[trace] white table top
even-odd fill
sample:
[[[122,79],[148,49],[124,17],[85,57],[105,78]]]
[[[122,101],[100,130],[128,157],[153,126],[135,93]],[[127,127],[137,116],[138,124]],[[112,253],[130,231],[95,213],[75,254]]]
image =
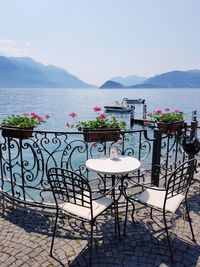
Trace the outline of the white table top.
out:
[[[126,174],[132,172],[136,170],[140,167],[141,163],[138,159],[131,157],[124,156],[126,157],[121,156],[123,157],[119,157],[116,159],[104,158],[92,159],[88,159],[86,162],[86,167],[89,169],[94,171],[98,173],[109,174],[113,175]]]

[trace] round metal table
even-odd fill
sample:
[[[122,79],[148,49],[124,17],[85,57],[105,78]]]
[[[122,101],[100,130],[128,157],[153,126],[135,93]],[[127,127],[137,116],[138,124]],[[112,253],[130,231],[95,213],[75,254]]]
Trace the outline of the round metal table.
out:
[[[115,159],[106,158],[88,159],[86,162],[86,167],[89,169],[94,171],[98,173],[114,175],[122,175],[130,173],[140,168],[141,163],[138,159],[128,156],[129,157],[125,156],[125,157],[122,156]]]
[[[121,156],[114,159],[106,158],[98,158],[88,159],[86,162],[86,167],[90,170],[94,171],[99,174],[104,174],[111,175],[113,191],[112,196],[114,204],[115,218],[115,234],[116,232],[116,235],[118,230],[119,239],[121,235],[120,233],[120,229],[118,211],[118,203],[119,197],[117,201],[116,202],[115,186],[116,180],[116,176],[121,176],[121,186],[120,197],[122,194],[123,188],[123,176],[136,170],[140,168],[141,164],[141,163],[138,159],[128,156]]]

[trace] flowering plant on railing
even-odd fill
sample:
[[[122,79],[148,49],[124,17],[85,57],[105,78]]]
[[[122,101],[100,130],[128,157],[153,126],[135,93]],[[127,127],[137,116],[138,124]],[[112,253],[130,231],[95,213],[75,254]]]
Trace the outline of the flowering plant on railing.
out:
[[[1,126],[10,126],[20,128],[24,128],[35,127],[42,123],[46,122],[46,118],[47,120],[49,117],[49,115],[47,114],[43,117],[38,114],[34,112],[30,112],[32,113],[24,113],[20,115],[17,115],[13,114],[4,119],[1,123]]]
[[[75,127],[76,128],[80,131],[84,129],[85,128],[95,129],[116,128],[125,129],[126,125],[127,124],[123,121],[119,122],[114,115],[110,118],[106,118],[108,117],[103,113],[99,113],[101,112],[101,108],[96,106],[95,108],[94,106],[94,112],[98,113],[98,115],[94,120],[90,120],[83,122],[76,122],[77,114],[73,112],[72,112],[68,115],[73,119],[75,123],[69,124],[71,123],[66,122],[66,127],[73,128]]]
[[[184,119],[183,112],[177,109],[171,112],[169,108],[165,108],[165,110],[163,111],[159,109],[154,111],[150,113],[147,113],[147,120],[155,123],[162,122],[168,123],[172,123],[185,120]]]

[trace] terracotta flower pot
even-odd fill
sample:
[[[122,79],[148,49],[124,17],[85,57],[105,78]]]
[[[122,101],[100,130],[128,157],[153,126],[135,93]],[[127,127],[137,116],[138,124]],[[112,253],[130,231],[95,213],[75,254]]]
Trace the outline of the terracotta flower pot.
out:
[[[161,133],[169,133],[174,132],[182,128],[184,124],[184,122],[182,121],[178,121],[173,123],[160,122],[156,123],[158,124],[158,128],[163,132]]]
[[[1,127],[2,131],[2,135],[5,137],[9,137],[23,139],[27,139],[31,137],[32,137],[32,132],[34,128],[35,127],[18,128],[20,127],[10,126],[3,126]]]
[[[120,128],[102,128],[97,129],[87,128],[83,128],[84,136],[84,141],[89,142],[98,142],[113,141],[118,141],[120,136]]]

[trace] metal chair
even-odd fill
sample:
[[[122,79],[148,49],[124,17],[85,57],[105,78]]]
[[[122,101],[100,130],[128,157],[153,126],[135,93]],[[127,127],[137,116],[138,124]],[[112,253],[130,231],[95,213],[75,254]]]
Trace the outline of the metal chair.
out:
[[[173,255],[170,240],[169,231],[167,226],[166,215],[169,211],[174,217],[176,211],[181,204],[184,203],[186,208],[189,223],[193,241],[196,242],[193,230],[187,202],[187,197],[188,191],[192,181],[194,173],[196,169],[197,161],[195,158],[183,163],[174,170],[166,181],[165,188],[161,188],[153,186],[147,186],[143,184],[139,183],[135,181],[134,182],[137,186],[141,186],[142,190],[138,193],[128,196],[126,193],[127,202],[125,220],[124,229],[124,233],[125,233],[127,217],[128,207],[128,202],[132,203],[135,209],[134,203],[135,201],[145,205],[151,208],[151,212],[150,215],[152,219],[152,210],[154,209],[158,211],[162,212],[163,216],[166,234],[172,262],[173,262]]]
[[[53,256],[53,248],[56,230],[59,212],[60,210],[68,215],[78,219],[85,222],[89,222],[91,227],[90,230],[90,267],[92,263],[93,234],[93,228],[97,217],[109,207],[112,205],[113,200],[105,195],[107,194],[102,195],[98,193],[92,193],[90,185],[88,181],[85,177],[74,172],[66,169],[58,168],[51,168],[48,172],[48,180],[51,186],[56,206],[56,215],[51,245],[50,251],[50,255]]]

